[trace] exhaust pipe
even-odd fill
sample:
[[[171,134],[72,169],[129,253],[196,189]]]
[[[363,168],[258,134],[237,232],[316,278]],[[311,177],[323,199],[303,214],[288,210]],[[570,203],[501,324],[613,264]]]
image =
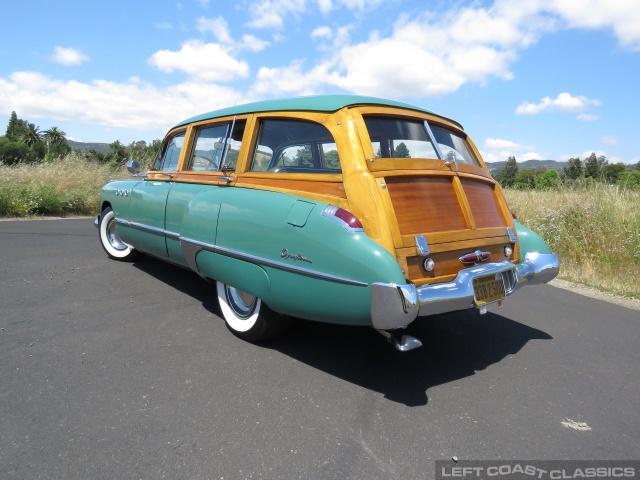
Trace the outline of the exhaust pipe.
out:
[[[375,329],[379,333],[386,338],[388,342],[392,344],[398,351],[404,352],[412,350],[418,348],[422,346],[422,342],[418,339],[409,335],[400,335],[392,331]]]

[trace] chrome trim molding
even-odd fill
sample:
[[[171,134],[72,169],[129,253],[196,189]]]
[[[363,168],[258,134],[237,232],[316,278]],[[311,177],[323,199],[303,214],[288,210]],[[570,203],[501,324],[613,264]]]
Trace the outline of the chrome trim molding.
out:
[[[320,272],[306,268],[277,261],[249,254],[235,250],[183,237],[180,237],[181,245],[187,242],[204,250],[260,265],[274,268],[324,280],[350,285],[367,287],[368,283]]]
[[[428,243],[425,236],[420,235],[415,237],[415,241],[418,251],[421,256],[425,256],[429,254],[430,252],[429,248]]]
[[[511,227],[507,227],[507,233],[509,237],[511,243],[515,243],[517,242],[517,238],[514,231]]]
[[[99,224],[101,215],[99,214],[95,217],[94,222],[94,224],[95,228],[99,229]]]
[[[439,284],[425,285],[418,287],[412,284],[399,285],[395,284],[373,283],[371,290],[371,314],[374,328],[382,330],[404,328],[418,317],[433,315],[467,309],[475,306],[473,279],[481,276],[500,274],[504,282],[507,297],[526,285],[546,284],[559,274],[559,257],[555,254],[528,253],[522,263],[498,262],[484,264],[461,270],[453,281]]]
[[[185,240],[180,239],[181,248],[186,261],[190,268],[195,272],[202,276],[197,265],[196,258],[197,254],[203,249],[201,246]]]
[[[178,240],[180,239],[180,234],[178,233],[159,228],[136,222],[132,222],[124,219],[116,218],[116,223],[142,231],[149,233],[160,235],[164,235],[170,238]]]

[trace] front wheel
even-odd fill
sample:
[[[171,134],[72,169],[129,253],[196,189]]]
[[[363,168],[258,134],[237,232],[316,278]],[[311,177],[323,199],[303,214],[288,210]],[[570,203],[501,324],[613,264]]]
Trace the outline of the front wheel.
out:
[[[116,230],[116,226],[115,215],[109,206],[101,214],[99,225],[99,234],[101,243],[103,248],[110,257],[117,260],[127,261],[131,261],[137,258],[141,254],[129,245],[124,243],[120,238]]]
[[[272,311],[258,298],[248,293],[217,281],[217,290],[220,307],[227,326],[233,334],[242,339],[252,342],[258,342],[272,338],[280,334],[288,324],[288,320]]]

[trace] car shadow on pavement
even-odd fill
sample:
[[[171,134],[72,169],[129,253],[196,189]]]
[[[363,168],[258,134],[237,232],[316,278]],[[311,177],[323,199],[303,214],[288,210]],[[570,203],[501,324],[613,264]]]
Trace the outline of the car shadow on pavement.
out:
[[[399,352],[372,328],[336,325],[293,319],[287,331],[281,337],[259,344],[264,348],[273,349],[310,366],[357,385],[381,393],[389,400],[409,406],[427,405],[427,389],[468,377],[500,361],[509,355],[515,354],[531,340],[552,340],[549,334],[492,312],[482,315],[475,309],[419,319],[403,332],[419,338],[424,346],[412,351]],[[206,310],[220,318],[221,314],[212,284],[201,279],[191,272],[154,259],[145,259],[134,266],[200,301]]]

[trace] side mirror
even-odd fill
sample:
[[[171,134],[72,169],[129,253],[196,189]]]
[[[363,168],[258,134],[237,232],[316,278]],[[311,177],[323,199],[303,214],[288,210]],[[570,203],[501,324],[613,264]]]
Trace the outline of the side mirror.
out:
[[[137,176],[141,169],[141,165],[138,161],[134,160],[131,160],[126,163],[126,167],[129,172],[130,173],[135,176]]]

